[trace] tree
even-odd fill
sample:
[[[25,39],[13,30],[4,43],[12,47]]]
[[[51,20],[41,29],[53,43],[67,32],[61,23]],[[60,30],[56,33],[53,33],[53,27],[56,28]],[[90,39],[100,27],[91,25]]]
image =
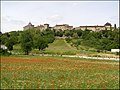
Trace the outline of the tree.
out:
[[[79,37],[82,35],[82,30],[76,30],[77,33]]]
[[[72,40],[72,39],[68,37],[64,39],[68,42],[66,43],[70,43]]]
[[[54,42],[55,38],[55,33],[52,31],[48,29],[48,30],[42,32],[42,36],[44,39],[46,43],[50,43]]]
[[[13,50],[13,48],[14,42],[12,38],[11,38],[9,39],[8,39],[5,45],[7,46],[8,50],[11,50],[9,51]]]
[[[71,36],[72,33],[68,30],[67,29],[64,33],[64,35],[68,37]]]
[[[0,35],[0,44],[5,44],[7,42],[8,38],[7,36],[3,34],[4,35]]]
[[[33,39],[34,47],[40,49],[38,50],[42,50],[46,48],[47,46],[48,48],[48,43],[46,42],[46,38],[45,38],[38,33],[38,34],[35,35]]]
[[[13,44],[14,46],[17,42],[17,37],[12,35],[6,40],[5,45],[7,46],[8,50],[11,50],[9,51],[13,50]]]
[[[77,33],[74,33],[72,36],[76,39],[79,37]]]
[[[63,35],[63,31],[61,30],[62,31],[57,31],[55,32],[55,36],[57,36],[62,37]]]
[[[25,30],[27,31],[23,31],[23,33],[21,35],[21,47],[27,56],[29,53],[32,49],[33,45],[33,41],[32,36],[29,31]]]

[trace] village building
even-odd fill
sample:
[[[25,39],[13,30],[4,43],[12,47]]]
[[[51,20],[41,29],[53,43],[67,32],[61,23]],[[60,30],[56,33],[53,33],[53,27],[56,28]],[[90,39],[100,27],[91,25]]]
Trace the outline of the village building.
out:
[[[45,24],[43,25],[39,25],[36,27],[34,27],[38,30],[41,30],[42,31],[49,28],[49,24]]]
[[[85,29],[90,30],[98,32],[97,31],[105,30],[105,27],[104,26],[100,26],[96,25],[98,26],[80,26],[81,31],[82,30],[87,30]]]
[[[75,30],[79,30],[77,29],[84,30],[89,30],[98,32],[104,30],[111,30],[112,25],[111,24],[107,22],[104,26],[97,25],[95,26],[80,26],[75,28]]]
[[[110,22],[109,24],[108,22],[104,25],[106,30],[111,30],[112,26]]]
[[[31,22],[29,22],[28,25],[24,26],[23,29],[25,30],[32,29],[41,30],[41,31],[49,28],[49,24],[39,25],[35,27],[34,28],[34,24],[33,26]]]
[[[114,30],[112,29],[116,28],[116,26],[115,24],[113,28],[112,25],[109,23],[108,22],[103,25],[104,26],[99,25],[91,26],[81,26],[73,28],[73,26],[70,26],[67,24],[55,25],[54,27],[50,27],[49,24],[39,25],[35,27],[33,27],[35,26],[31,24],[31,23],[30,21],[28,25],[23,27],[24,30],[30,29],[34,29],[33,28],[37,30],[42,30],[40,31],[48,29],[53,30],[53,29],[56,30],[62,30],[60,31],[69,30],[74,30],[72,29],[79,30],[89,30],[97,32],[104,30]]]
[[[42,30],[40,31],[44,30],[44,25],[37,25],[39,26],[35,27],[37,30]]]
[[[111,49],[111,52],[120,52],[120,49]]]
[[[64,24],[60,25],[57,25],[53,27],[55,30],[63,30],[61,31],[68,30],[72,30],[73,28],[73,26],[69,26],[68,24]]]
[[[27,25],[23,27],[24,30],[33,29],[34,27],[35,26],[30,23],[32,22],[29,22],[28,25]]]
[[[4,45],[0,45],[0,48],[4,50],[8,49],[6,48],[8,47]]]

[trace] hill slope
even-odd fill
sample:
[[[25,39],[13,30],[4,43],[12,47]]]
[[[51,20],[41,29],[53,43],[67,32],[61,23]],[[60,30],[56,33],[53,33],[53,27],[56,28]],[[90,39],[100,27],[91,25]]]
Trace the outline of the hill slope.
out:
[[[44,50],[56,53],[70,53],[68,54],[72,53],[70,54],[75,54],[79,52],[79,50],[78,50],[74,47],[70,46],[64,39],[56,39],[53,43],[49,44],[49,47]]]

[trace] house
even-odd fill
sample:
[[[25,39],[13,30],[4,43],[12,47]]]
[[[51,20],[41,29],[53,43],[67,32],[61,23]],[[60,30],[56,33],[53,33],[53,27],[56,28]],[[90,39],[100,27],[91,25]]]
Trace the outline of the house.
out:
[[[8,49],[7,48],[5,45],[1,45],[0,48],[4,50]]]
[[[103,26],[99,25],[89,26],[80,26],[75,28],[75,30],[81,29],[82,30],[87,30],[85,29],[98,32],[104,30],[111,30],[112,25],[111,24],[107,22],[107,24],[106,22]]]
[[[42,30],[40,31],[44,30],[48,29],[48,28],[52,30],[58,30],[62,31],[67,30],[80,30],[78,29],[83,30],[87,30],[85,29],[97,32],[105,30],[114,30],[116,27],[116,23],[113,28],[111,24],[111,23],[108,22],[103,25],[99,25],[87,26],[88,25],[84,26],[81,26],[73,28],[73,26],[69,26],[68,24],[62,24],[53,26],[55,27],[50,27],[49,24],[39,25],[37,27],[33,27],[35,26],[30,23],[32,22],[29,22],[28,25],[24,26],[23,29],[25,30],[29,29],[33,29],[33,28],[37,30]]]
[[[55,30],[63,30],[61,31],[68,30],[72,30],[73,28],[73,26],[69,26],[68,24],[64,24],[60,25],[57,25],[53,27]]]
[[[120,52],[120,49],[111,49],[111,52]]]
[[[28,25],[24,26],[23,28],[24,30],[33,29],[34,28],[34,24],[33,26],[31,22],[29,22]]]

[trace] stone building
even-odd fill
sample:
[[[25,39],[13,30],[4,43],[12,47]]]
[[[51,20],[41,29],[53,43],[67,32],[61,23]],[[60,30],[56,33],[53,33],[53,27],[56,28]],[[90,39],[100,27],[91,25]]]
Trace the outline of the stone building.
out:
[[[44,24],[44,28],[47,29],[49,28],[49,24]]]
[[[110,22],[109,24],[108,22],[104,25],[106,29],[107,30],[111,30],[112,26]]]
[[[56,25],[53,27],[49,27],[49,24],[39,25],[35,27],[33,27],[35,26],[31,24],[31,23],[30,21],[28,25],[23,27],[25,31],[26,30],[29,29],[33,29],[33,28],[37,30],[42,30],[40,31],[50,28],[48,29],[54,30],[52,29],[56,30],[60,30],[64,31],[65,30],[75,30],[73,29],[77,30],[81,29],[79,30],[87,30],[85,29],[98,32],[104,30],[111,30],[117,26],[115,24],[113,28],[112,25],[109,23],[108,22],[102,26],[98,25],[92,26],[81,26],[73,28],[73,26],[70,26],[67,24]]]
[[[98,31],[105,30],[105,27],[104,26],[100,26],[96,25],[98,26],[80,26],[80,29],[83,30],[88,29],[86,30]]]
[[[111,30],[112,25],[111,24],[107,22],[104,26],[98,26],[100,25],[92,26],[80,26],[75,28],[75,30],[81,29],[82,30],[87,30],[85,29],[94,31],[98,32],[102,30]]]
[[[33,26],[31,22],[29,22],[28,25],[24,26],[23,28],[24,30],[33,29],[34,28],[34,24]]]
[[[73,28],[73,26],[69,26],[68,24],[64,24],[60,25],[57,25],[53,27],[55,30],[63,30],[61,31],[68,30],[72,30]]]
[[[44,26],[45,25],[39,25],[35,28],[38,30],[42,30],[41,31],[45,29]]]
[[[45,24],[43,25],[39,25],[35,28],[38,30],[42,30],[41,31],[49,28],[49,24]]]
[[[29,24],[23,27],[24,30],[33,29],[33,28],[37,30],[41,30],[41,31],[49,28],[49,24],[39,25],[35,27],[33,27],[35,26],[30,23],[32,22],[29,22]]]

